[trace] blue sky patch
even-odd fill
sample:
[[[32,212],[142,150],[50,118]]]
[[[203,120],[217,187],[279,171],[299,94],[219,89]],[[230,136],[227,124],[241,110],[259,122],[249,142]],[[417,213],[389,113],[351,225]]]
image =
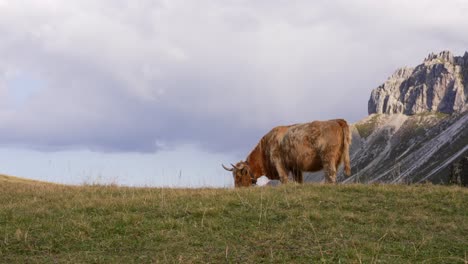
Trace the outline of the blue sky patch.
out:
[[[44,86],[44,82],[39,79],[40,78],[35,78],[31,76],[23,74],[20,74],[7,81],[8,94],[9,94],[13,108],[19,108],[23,106]]]

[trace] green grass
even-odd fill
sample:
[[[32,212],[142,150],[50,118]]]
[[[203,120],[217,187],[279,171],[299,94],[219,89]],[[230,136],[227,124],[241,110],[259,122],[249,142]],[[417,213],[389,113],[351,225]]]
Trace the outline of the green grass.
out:
[[[426,112],[418,113],[413,116],[416,116],[421,118],[417,121],[420,122],[422,122],[421,117],[423,118],[428,117],[434,117],[436,119],[443,119],[449,117],[450,115],[445,113],[439,112],[433,111],[435,112],[427,111]]]
[[[468,263],[468,188],[427,185],[404,186],[400,185],[288,185],[275,188],[221,189],[192,189],[127,188],[111,186],[94,186],[72,187],[23,181],[17,182],[0,180],[0,263],[207,263],[256,263],[261,262],[292,263]]]
[[[378,124],[380,114],[375,114],[372,118],[363,123],[354,124],[357,129],[361,137],[365,139],[373,133]]]

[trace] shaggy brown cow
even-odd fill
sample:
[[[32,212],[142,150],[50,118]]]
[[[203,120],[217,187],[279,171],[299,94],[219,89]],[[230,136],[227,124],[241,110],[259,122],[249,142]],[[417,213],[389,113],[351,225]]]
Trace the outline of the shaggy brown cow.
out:
[[[327,121],[316,121],[309,123],[275,127],[264,136],[248,156],[245,161],[240,162],[235,165],[231,164],[233,168],[228,168],[223,165],[224,170],[232,171],[236,187],[249,186],[256,182],[259,177],[265,175],[270,179],[280,179],[282,183],[288,182],[288,173],[291,172],[296,182],[303,183],[303,171],[318,171],[324,169],[327,183],[336,183],[336,169],[342,161],[345,167],[345,173],[350,176],[349,148],[351,141],[351,137],[349,127],[346,121],[342,119],[336,119]]]

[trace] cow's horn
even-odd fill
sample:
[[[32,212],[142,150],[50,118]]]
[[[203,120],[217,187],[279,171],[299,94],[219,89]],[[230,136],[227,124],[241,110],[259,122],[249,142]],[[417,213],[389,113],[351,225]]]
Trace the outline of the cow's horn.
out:
[[[225,170],[229,171],[233,171],[235,169],[233,168],[227,168],[223,163],[222,166]]]
[[[237,166],[231,163],[232,167],[236,169],[239,169]]]

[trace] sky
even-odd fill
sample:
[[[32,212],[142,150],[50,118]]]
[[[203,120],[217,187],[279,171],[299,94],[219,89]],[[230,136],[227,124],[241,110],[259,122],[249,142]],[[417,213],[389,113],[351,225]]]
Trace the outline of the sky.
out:
[[[449,50],[460,56],[468,49],[468,0],[419,0],[415,1],[329,0],[324,1],[292,0],[202,0],[198,1],[164,0],[125,1],[121,0],[22,0],[0,0],[0,173],[71,184],[100,182],[134,186],[215,187],[232,187],[232,175],[220,167],[220,163],[233,163],[245,158],[261,137],[274,126],[302,122],[339,118],[355,122],[367,116],[367,103],[371,91],[385,81],[398,67],[419,65],[429,53]]]

